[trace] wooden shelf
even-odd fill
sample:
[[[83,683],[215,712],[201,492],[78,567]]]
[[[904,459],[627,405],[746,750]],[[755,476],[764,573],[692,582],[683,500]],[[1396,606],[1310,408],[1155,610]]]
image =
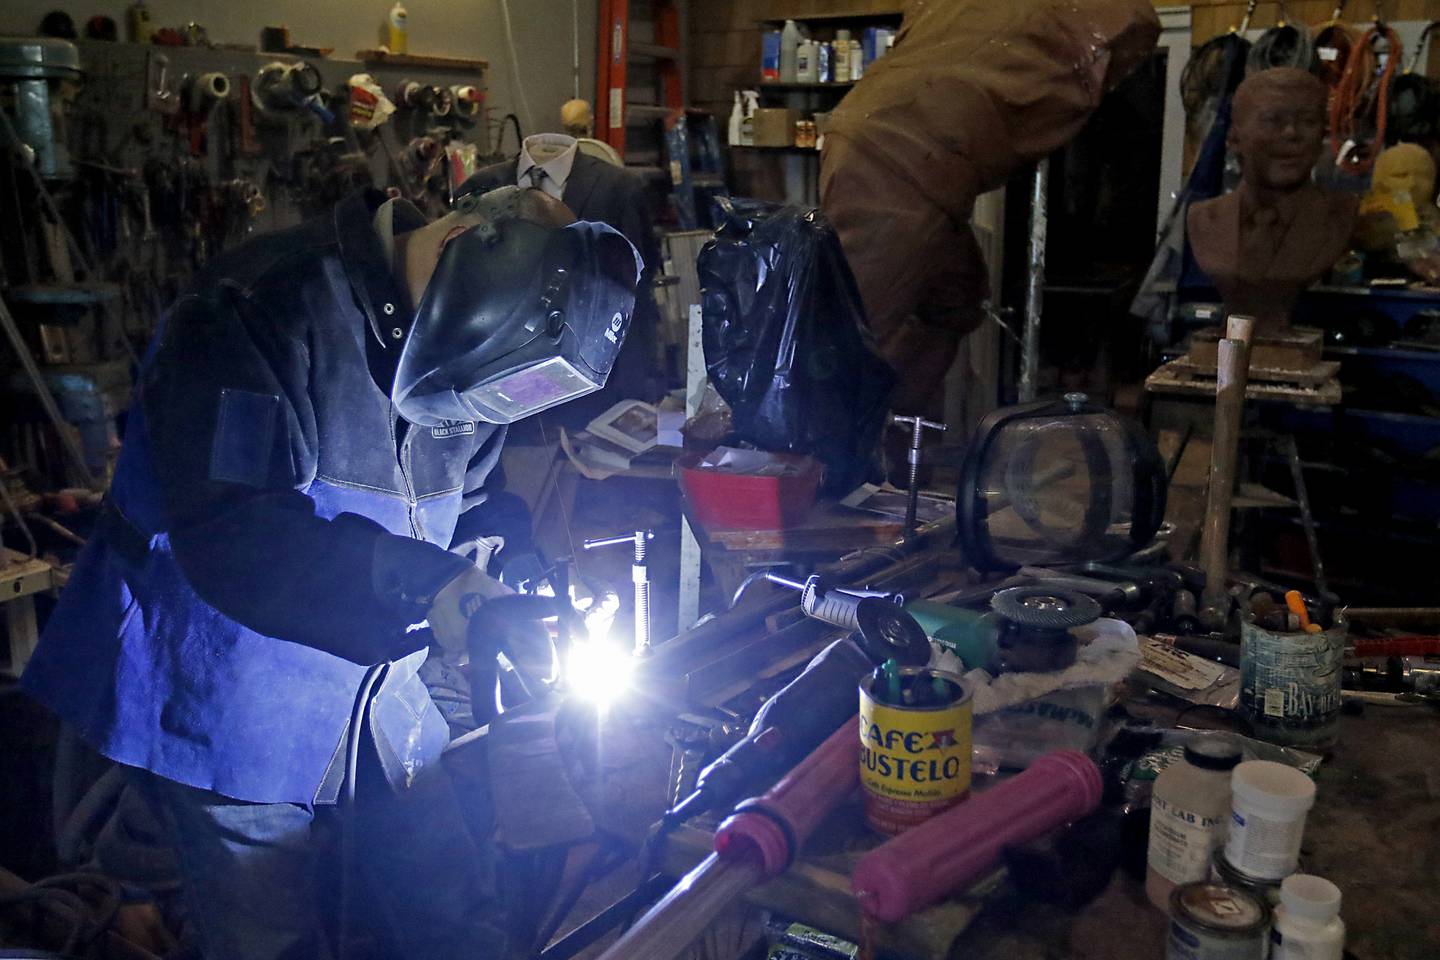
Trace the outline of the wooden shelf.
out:
[[[367,64],[396,67],[424,68],[483,72],[490,66],[487,60],[421,55],[393,54],[381,49],[366,49],[357,51],[356,58]]]
[[[763,81],[747,89],[758,89],[762,91],[784,92],[801,91],[845,91],[854,86],[855,81],[846,81],[826,83],[812,82],[797,82]]]
[[[792,153],[819,156],[821,151],[814,148],[791,146],[764,146],[742,145],[731,145],[731,149],[735,149],[774,153]]]
[[[788,20],[793,20],[799,23],[858,23],[881,24],[901,21],[904,12],[897,9],[889,11],[860,11],[816,14],[774,19],[763,19],[756,21],[763,26],[783,25]]]

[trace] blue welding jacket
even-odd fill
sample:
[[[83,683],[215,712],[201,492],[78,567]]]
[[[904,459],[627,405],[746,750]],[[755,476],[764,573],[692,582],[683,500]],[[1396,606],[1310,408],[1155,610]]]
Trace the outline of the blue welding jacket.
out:
[[[383,196],[371,190],[342,201],[331,216],[253,240],[210,262],[195,289],[175,303],[146,354],[112,488],[96,534],[83,551],[21,682],[102,753],[119,762],[244,801],[310,803],[334,794],[336,763],[360,683],[370,665],[387,664],[371,709],[370,728],[387,775],[404,779],[438,758],[448,731],[415,673],[426,654],[417,625],[438,589],[472,563],[459,552],[487,532],[486,488],[504,442],[505,428],[471,421],[416,428],[397,418],[389,398],[394,366],[414,311],[371,224]],[[425,222],[412,206],[395,211],[397,233]]]

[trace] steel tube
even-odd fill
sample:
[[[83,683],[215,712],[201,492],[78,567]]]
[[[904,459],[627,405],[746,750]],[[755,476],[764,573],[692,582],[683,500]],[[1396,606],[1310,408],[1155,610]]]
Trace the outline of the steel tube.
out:
[[[1037,393],[1040,327],[1043,308],[1043,289],[1045,281],[1048,220],[1047,205],[1047,193],[1049,166],[1048,158],[1040,160],[1035,169],[1031,198],[1029,255],[1019,390],[1019,400],[1023,403],[1034,400]]]

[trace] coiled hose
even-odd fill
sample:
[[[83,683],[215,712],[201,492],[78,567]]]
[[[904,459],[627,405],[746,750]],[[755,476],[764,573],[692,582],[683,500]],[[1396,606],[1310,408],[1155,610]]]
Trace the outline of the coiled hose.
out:
[[[1363,174],[1372,167],[1379,151],[1375,147],[1385,143],[1390,87],[1402,49],[1398,35],[1388,25],[1378,22],[1364,33],[1349,59],[1331,101],[1330,128],[1337,166],[1348,173]],[[1365,119],[1373,113],[1374,131],[1371,149],[1346,151],[1347,143],[1360,143]],[[1376,78],[1379,55],[1378,46],[1385,43],[1388,55]]]

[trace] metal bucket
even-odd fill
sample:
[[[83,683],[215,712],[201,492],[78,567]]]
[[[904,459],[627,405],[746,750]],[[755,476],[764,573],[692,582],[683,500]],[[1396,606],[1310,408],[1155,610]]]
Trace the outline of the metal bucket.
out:
[[[860,775],[866,821],[873,830],[894,836],[961,802],[968,795],[971,780],[972,714],[971,691],[955,673],[917,667],[904,667],[899,672],[903,683],[943,680],[954,696],[949,702],[925,706],[896,705],[876,696],[874,677],[863,678],[860,685]]]
[[[1331,627],[1319,633],[1277,632],[1258,627],[1248,613],[1242,622],[1240,667],[1241,673],[1240,707],[1242,712],[1252,723],[1258,736],[1270,742],[1306,748],[1324,748],[1333,744],[1338,734],[1343,656],[1348,626],[1343,614],[1337,610]]]

